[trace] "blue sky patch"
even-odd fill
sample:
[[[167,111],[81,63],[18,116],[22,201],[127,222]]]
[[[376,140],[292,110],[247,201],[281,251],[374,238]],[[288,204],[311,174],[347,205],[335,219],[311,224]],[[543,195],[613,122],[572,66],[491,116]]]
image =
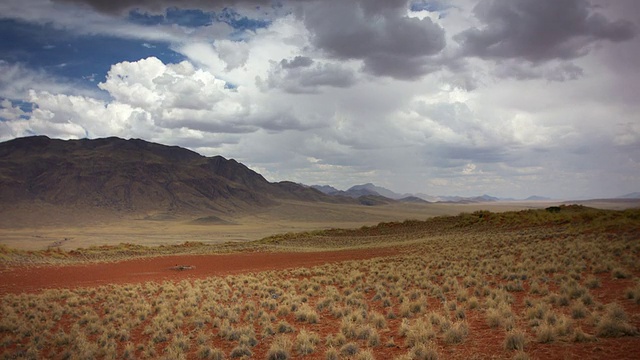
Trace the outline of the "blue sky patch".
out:
[[[34,104],[33,103],[20,100],[12,100],[11,102],[13,106],[17,107],[23,111],[27,113],[28,113],[32,112],[34,108]],[[27,118],[24,114],[21,118]]]
[[[0,33],[4,34],[0,40],[0,59],[10,63],[21,63],[30,68],[42,69],[47,72],[58,76],[80,80],[89,83],[95,83],[103,81],[111,65],[124,61],[135,61],[152,56],[156,57],[165,63],[175,63],[187,59],[182,55],[171,50],[168,43],[134,40],[102,35],[81,36],[46,25],[40,25],[28,24],[12,20],[0,20]]]
[[[213,21],[212,13],[196,9],[180,9],[173,7],[167,9],[165,15],[156,15],[143,12],[137,9],[130,11],[128,15],[128,20],[136,24],[149,26],[162,25],[171,25],[175,24],[180,26],[194,28],[211,25]]]
[[[226,8],[218,12],[207,12],[196,9],[179,9],[174,7],[167,9],[165,15],[157,15],[144,12],[137,9],[131,11],[128,15],[128,20],[133,23],[146,26],[169,25],[179,25],[185,27],[194,28],[211,25],[214,21],[226,23],[238,32],[247,31],[255,31],[258,29],[268,27],[272,22],[268,20],[250,18],[241,14],[234,9]]]
[[[417,1],[419,2],[414,2],[410,4],[410,10],[414,12],[426,11],[431,12],[436,12],[441,13],[441,17],[444,12],[452,7],[452,5],[445,3],[441,1]]]
[[[183,26],[188,27],[194,27],[207,26],[212,24],[212,14],[204,12],[200,10],[190,9],[184,9],[170,8],[167,9],[166,18],[169,23]]]
[[[131,22],[139,25],[150,26],[160,25],[165,23],[165,15],[153,15],[136,9],[129,12],[127,20]]]
[[[228,8],[216,14],[216,20],[222,22],[226,23],[236,30],[239,31],[256,31],[257,29],[264,28],[268,27],[272,22],[268,20],[252,19],[242,15],[236,11]]]
[[[30,114],[33,110],[35,106],[33,103],[21,100],[10,99],[2,97],[0,97],[0,104],[6,100],[10,102],[11,107],[16,107],[26,113],[19,116],[20,119],[27,120],[30,118]],[[1,116],[0,116],[0,123],[9,120]],[[0,108],[4,108],[4,106],[0,105]]]

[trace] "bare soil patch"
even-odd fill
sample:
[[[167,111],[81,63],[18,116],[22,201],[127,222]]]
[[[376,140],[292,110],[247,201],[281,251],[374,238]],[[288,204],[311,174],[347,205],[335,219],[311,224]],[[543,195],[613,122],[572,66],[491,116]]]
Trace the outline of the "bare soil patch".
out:
[[[376,257],[399,254],[399,248],[373,248],[369,249],[317,252],[284,252],[280,253],[262,252],[251,252],[231,254],[201,255],[182,255],[130,260],[111,263],[96,263],[77,265],[28,267],[22,266],[5,269],[1,272],[0,287],[0,295],[8,293],[36,292],[43,289],[58,288],[92,287],[109,284],[140,283],[151,281],[158,281],[192,279],[215,276],[312,266],[339,261],[368,259]],[[171,268],[186,264],[194,268],[187,271],[176,271]]]

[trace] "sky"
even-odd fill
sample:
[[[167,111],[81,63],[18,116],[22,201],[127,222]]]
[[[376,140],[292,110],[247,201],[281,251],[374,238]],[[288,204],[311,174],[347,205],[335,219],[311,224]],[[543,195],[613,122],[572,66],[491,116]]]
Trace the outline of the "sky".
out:
[[[640,191],[640,2],[635,0],[297,0],[2,0],[0,10],[0,142],[33,134],[65,139],[109,137],[135,138],[188,148],[207,156],[220,155],[238,160],[272,181],[287,180],[307,184],[331,185],[339,189],[370,182],[400,193],[471,196],[486,194],[507,198],[525,198],[534,194],[559,199],[605,198]]]

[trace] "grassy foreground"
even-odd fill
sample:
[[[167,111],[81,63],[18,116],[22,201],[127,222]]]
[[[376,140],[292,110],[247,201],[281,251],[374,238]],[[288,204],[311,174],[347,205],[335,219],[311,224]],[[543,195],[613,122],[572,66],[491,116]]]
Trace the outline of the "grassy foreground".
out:
[[[349,230],[336,229],[274,236],[252,243],[206,246],[195,242],[173,247],[147,248],[124,244],[118,247],[83,249],[70,252],[59,251],[21,252],[2,248],[3,262],[10,264],[106,260],[173,253],[204,253],[255,250],[330,250],[393,246],[403,248],[401,255],[303,268],[160,283],[129,284],[73,289],[55,289],[33,294],[5,295],[0,300],[0,349],[2,358],[166,358],[234,359],[239,358],[278,359],[300,358],[319,359],[421,359],[486,357],[527,359],[552,354],[560,343],[565,352],[577,354],[595,344],[602,349],[620,348],[622,344],[637,350],[640,339],[637,327],[640,321],[640,210],[609,211],[569,206],[549,209],[502,213],[478,212],[426,220],[389,223]],[[630,338],[631,342],[621,343],[615,340]]]

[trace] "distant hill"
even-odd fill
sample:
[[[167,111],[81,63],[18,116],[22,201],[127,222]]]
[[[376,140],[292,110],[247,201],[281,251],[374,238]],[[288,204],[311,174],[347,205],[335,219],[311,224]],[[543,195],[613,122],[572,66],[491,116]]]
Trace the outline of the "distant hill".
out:
[[[11,140],[0,144],[0,214],[19,208],[30,212],[30,206],[44,206],[48,209],[67,208],[81,214],[86,211],[103,210],[107,212],[148,213],[214,213],[221,215],[277,204],[279,200],[290,199],[306,201],[341,202],[345,200],[325,195],[319,191],[290,182],[270,183],[262,176],[239,162],[219,156],[207,157],[183,148],[158,144],[136,139],[125,140],[115,137],[91,140],[86,139],[64,141],[41,136],[36,136]]]
[[[485,194],[484,195],[473,197],[470,199],[480,202],[490,202],[499,201],[500,199],[496,197]]]
[[[379,195],[391,199],[397,200],[409,196],[396,193],[390,190],[383,187],[377,186],[371,183],[360,185],[356,185],[347,190],[346,193],[351,194],[358,194],[358,196],[365,195]]]
[[[337,189],[329,185],[313,185],[311,187],[322,192],[327,195],[351,197],[352,198],[357,199],[363,196],[380,196],[392,200],[399,200],[411,196],[410,194],[399,194],[383,187],[377,186],[371,183],[359,185],[353,186],[345,191]]]
[[[414,196],[429,202],[435,202],[440,201],[440,197],[426,194],[422,193],[417,193],[412,196]]]
[[[551,199],[546,197],[533,195],[534,196],[530,196],[524,200],[528,201],[544,201],[551,200]]]
[[[380,195],[376,195],[371,194],[367,195],[363,195],[358,197],[357,199],[359,203],[363,205],[370,206],[383,205],[395,202],[396,201]]]
[[[618,197],[616,198],[623,199],[640,199],[640,192],[634,192],[632,193],[626,194]]]
[[[421,198],[414,196],[408,196],[398,200],[398,201],[408,203],[429,203],[429,202]]]

